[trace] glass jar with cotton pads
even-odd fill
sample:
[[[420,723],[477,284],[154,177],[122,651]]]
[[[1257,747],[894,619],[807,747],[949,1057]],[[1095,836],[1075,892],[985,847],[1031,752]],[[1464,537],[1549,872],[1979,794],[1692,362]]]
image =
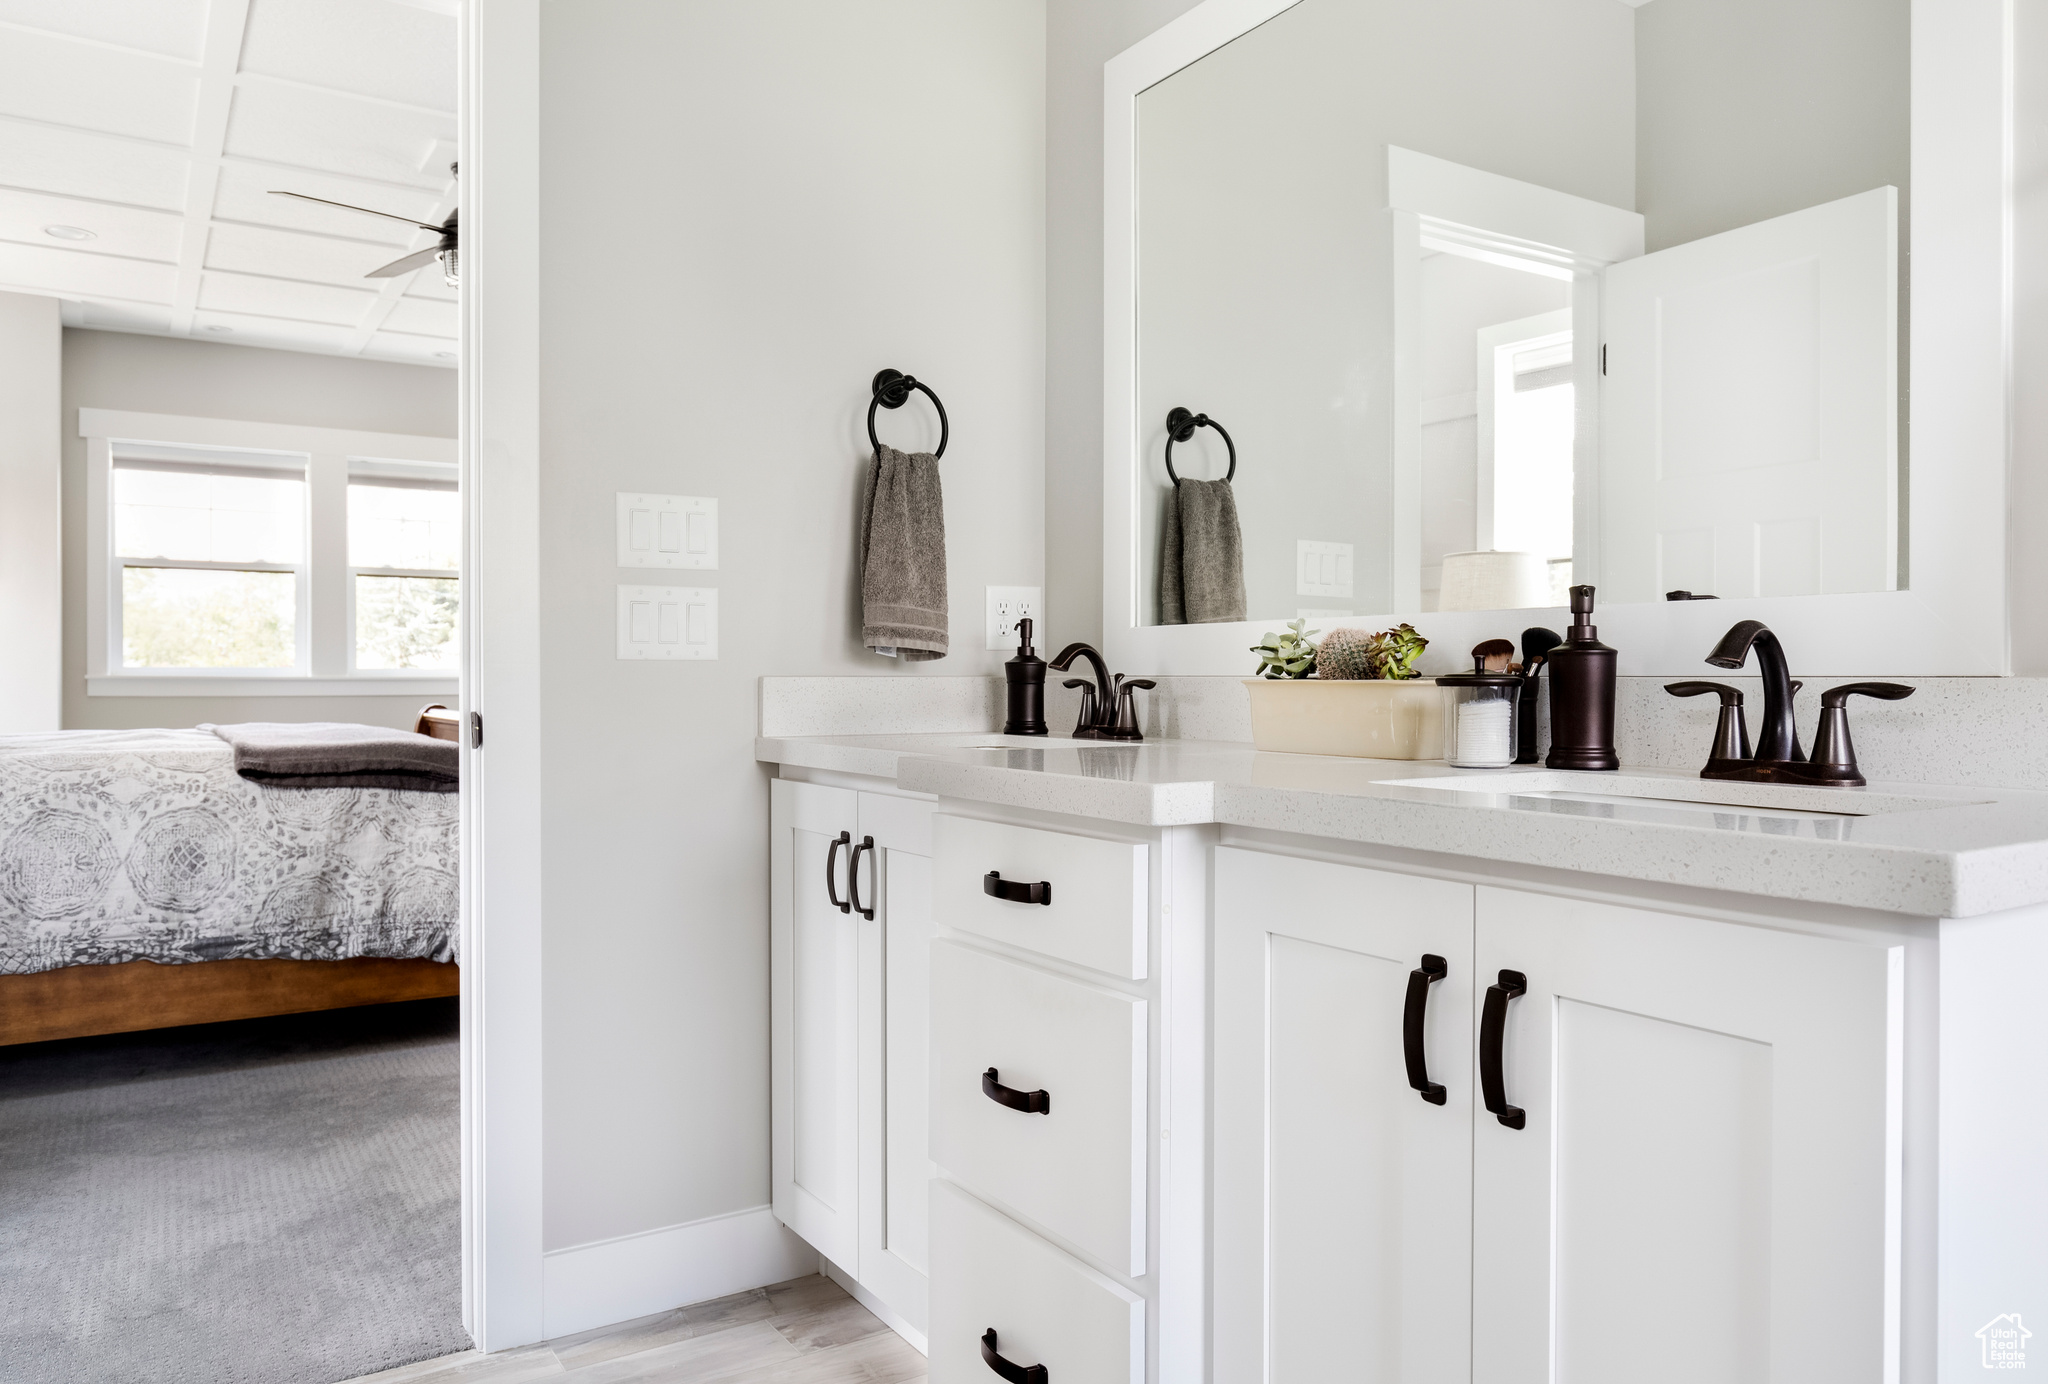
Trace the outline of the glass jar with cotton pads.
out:
[[[1450,766],[1464,768],[1502,768],[1514,763],[1517,751],[1515,707],[1521,683],[1520,674],[1506,671],[1488,672],[1477,666],[1471,673],[1444,676],[1435,679],[1442,696],[1443,758]]]

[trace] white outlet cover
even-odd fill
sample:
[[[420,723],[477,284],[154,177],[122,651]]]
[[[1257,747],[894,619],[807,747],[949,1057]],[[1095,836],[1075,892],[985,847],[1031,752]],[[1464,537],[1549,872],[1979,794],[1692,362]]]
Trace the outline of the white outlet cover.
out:
[[[986,648],[1012,650],[1017,646],[1016,620],[1028,617],[1034,621],[1034,640],[1042,640],[1042,587],[986,586]]]
[[[619,492],[617,496],[618,567],[714,570],[718,567],[718,501],[712,498]]]
[[[621,585],[617,589],[617,626],[618,658],[622,660],[715,660],[718,655],[718,593],[717,589]]]
[[[1353,544],[1301,539],[1297,543],[1297,595],[1347,598],[1353,596],[1353,567],[1354,549]]]

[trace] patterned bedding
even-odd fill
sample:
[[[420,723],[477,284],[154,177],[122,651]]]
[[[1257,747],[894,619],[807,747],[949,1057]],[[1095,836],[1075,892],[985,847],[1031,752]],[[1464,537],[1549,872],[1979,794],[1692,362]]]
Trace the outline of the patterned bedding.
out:
[[[0,736],[0,975],[145,959],[166,964],[238,958],[334,959],[361,956],[457,960],[457,794],[368,788],[288,789],[259,786],[234,773],[231,747],[208,731],[135,729]]]

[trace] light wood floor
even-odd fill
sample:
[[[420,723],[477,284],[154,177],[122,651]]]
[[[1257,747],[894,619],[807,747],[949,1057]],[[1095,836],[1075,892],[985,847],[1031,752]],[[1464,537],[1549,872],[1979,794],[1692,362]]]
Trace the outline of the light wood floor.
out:
[[[487,1356],[471,1351],[368,1376],[348,1384],[524,1384],[528,1381],[562,1381],[566,1384],[878,1384],[925,1384],[927,1360],[827,1278],[811,1276],[524,1348]]]

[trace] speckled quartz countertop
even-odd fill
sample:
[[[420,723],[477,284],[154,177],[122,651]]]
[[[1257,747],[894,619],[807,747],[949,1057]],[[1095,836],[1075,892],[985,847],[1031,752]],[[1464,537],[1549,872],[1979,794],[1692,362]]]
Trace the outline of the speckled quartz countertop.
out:
[[[1625,768],[1618,773],[1559,773],[1535,767],[1490,771],[1451,769],[1439,761],[1386,761],[1265,753],[1238,742],[1160,740],[1128,745],[967,733],[762,737],[755,758],[787,766],[892,779],[906,791],[1139,825],[1223,824],[1617,877],[1934,917],[1965,917],[2048,901],[2048,792],[1876,783],[1865,789],[1796,789],[1704,781],[1682,770]]]

